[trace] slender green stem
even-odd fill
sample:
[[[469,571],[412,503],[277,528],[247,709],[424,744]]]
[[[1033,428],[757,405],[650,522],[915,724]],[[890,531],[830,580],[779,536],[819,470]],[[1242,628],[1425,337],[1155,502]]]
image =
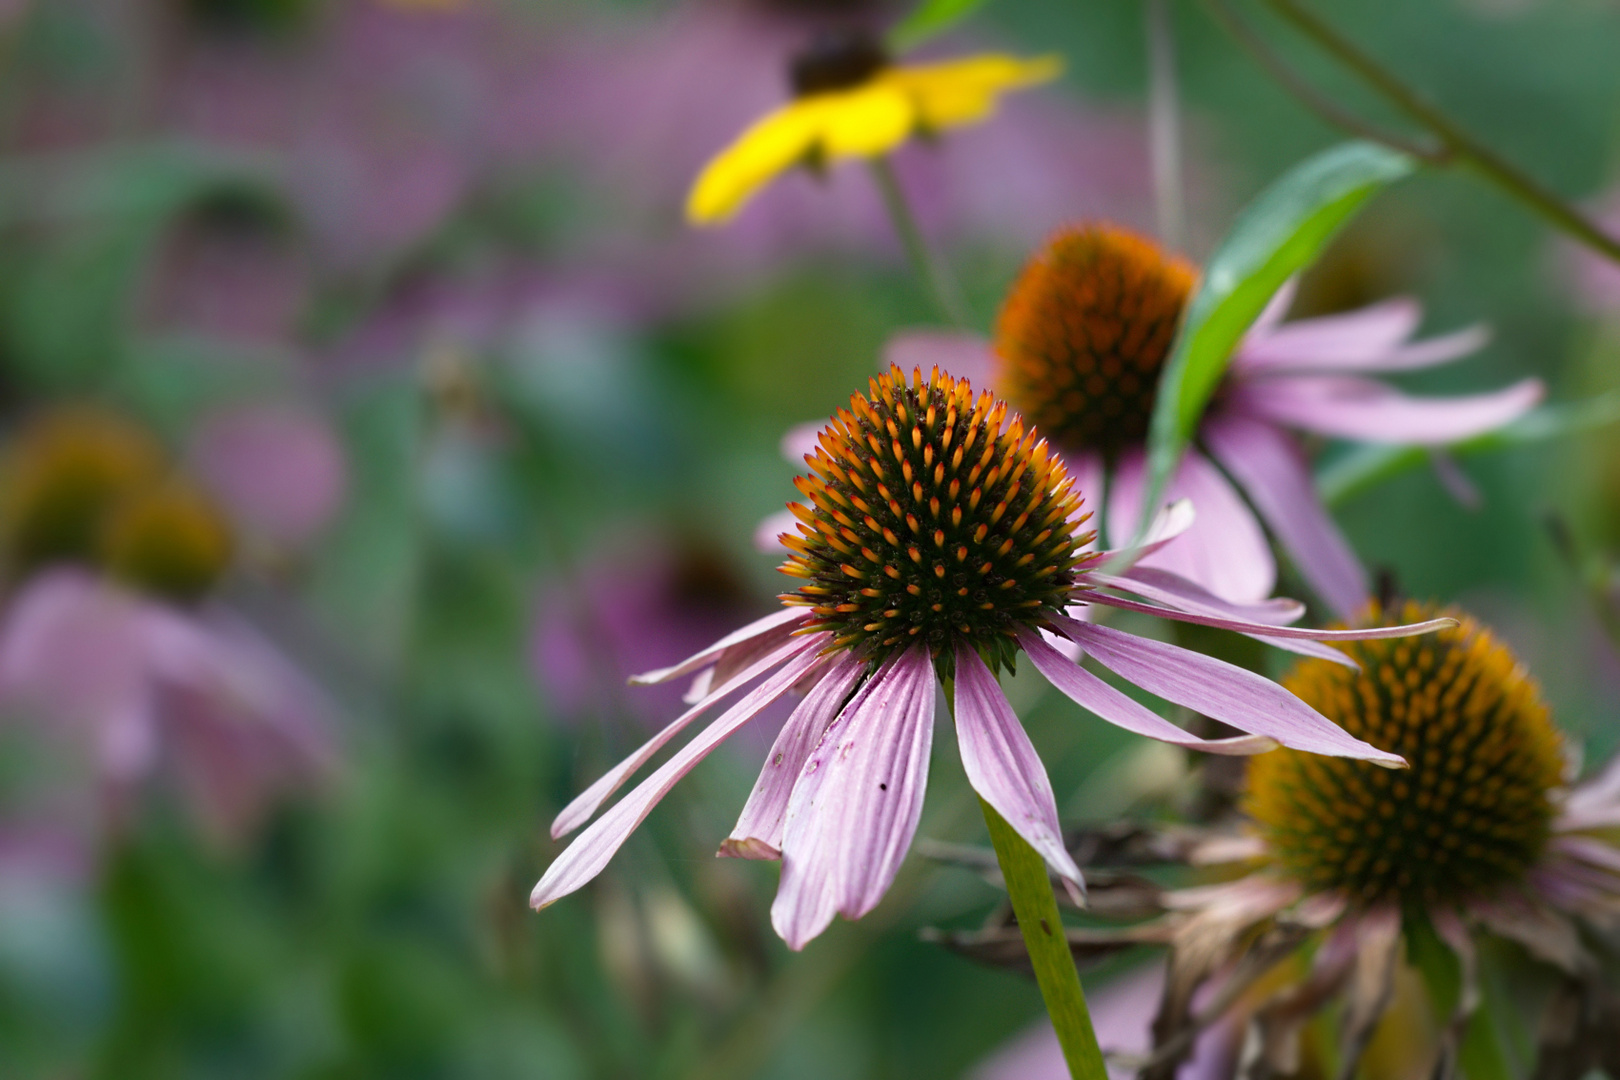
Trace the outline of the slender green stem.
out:
[[[1047,868],[1041,856],[1011,828],[996,810],[981,799],[981,806],[1016,918],[1040,989],[1073,1080],[1106,1080],[1107,1072],[1092,1025],[1078,973],[1063,928]]]
[[[1152,177],[1155,193],[1156,217],[1160,238],[1167,247],[1179,249],[1185,245],[1185,205],[1181,154],[1182,128],[1173,31],[1169,0],[1144,0],[1145,33],[1147,42],[1148,78],[1148,120]]]
[[[872,158],[871,168],[886,209],[914,271],[931,295],[947,322],[962,329],[970,325],[964,303],[954,281],[945,267],[930,249],[888,157]]]
[[[1611,236],[1545,186],[1477,140],[1416,91],[1343,36],[1329,24],[1294,0],[1265,0],[1273,11],[1357,76],[1407,116],[1424,127],[1459,161],[1542,215],[1547,221],[1615,261],[1620,263],[1620,239]]]

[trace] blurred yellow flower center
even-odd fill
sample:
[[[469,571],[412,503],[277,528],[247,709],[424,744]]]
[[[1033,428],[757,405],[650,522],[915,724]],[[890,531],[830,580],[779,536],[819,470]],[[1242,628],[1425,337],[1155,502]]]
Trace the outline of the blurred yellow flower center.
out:
[[[1013,635],[1020,626],[1039,625],[1047,613],[1061,610],[1080,569],[1079,549],[1091,536],[1081,532],[1080,498],[1058,457],[1002,403],[985,392],[975,400],[970,384],[937,372],[927,381],[916,370],[909,385],[903,372],[894,367],[831,419],[810,462],[811,474],[794,481],[810,505],[791,504],[800,529],[781,538],[793,554],[781,570],[806,582],[782,600],[814,608],[814,626],[835,631],[837,646],[860,649],[878,658],[919,640],[938,653],[953,641],[967,639],[992,661],[1013,651]]]
[[[1027,263],[1006,299],[996,327],[997,390],[1066,451],[1097,451],[1109,457],[1145,440],[1161,370],[1168,356],[1177,324],[1198,276],[1193,266],[1139,235],[1106,225],[1089,225],[1060,231]]]
[[[198,490],[182,481],[176,480],[136,493],[114,508],[103,530],[102,551],[107,570],[126,583],[168,598],[185,601],[198,599],[215,584],[229,560],[232,546],[230,532],[215,505]]]
[[[92,407],[78,407],[45,414],[24,426],[5,455],[3,492],[0,496],[0,535],[3,539],[7,573],[21,576],[47,563],[65,561],[92,562],[97,554],[101,527],[112,507],[132,492],[156,482],[164,470],[163,448],[143,429],[114,414]]]
[[[1563,778],[1562,742],[1535,683],[1509,650],[1474,620],[1454,612],[1461,625],[1432,636],[1356,643],[1346,649],[1362,667],[1360,673],[1319,659],[1303,661],[1283,684],[1351,734],[1408,759],[1410,770],[1388,770],[1363,762],[1280,749],[1251,761],[1244,802],[1280,869],[1313,888],[1342,890],[1364,901],[1430,902],[1473,896],[1522,878],[1546,843],[1553,811],[1551,793]],[[1385,625],[1431,618],[1433,606],[1408,603],[1394,616],[1376,615]]]
[[[102,567],[126,583],[172,599],[193,600],[213,586],[229,561],[232,544],[227,522],[212,501],[187,482],[174,478],[163,448],[146,430],[116,414],[94,407],[71,407],[43,415],[26,426],[6,451],[0,517],[6,573],[17,579],[51,563],[77,563]]]

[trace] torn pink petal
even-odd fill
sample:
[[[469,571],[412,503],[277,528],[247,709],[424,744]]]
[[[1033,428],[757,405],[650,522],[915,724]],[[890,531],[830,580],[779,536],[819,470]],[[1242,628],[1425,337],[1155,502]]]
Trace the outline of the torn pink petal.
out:
[[[973,647],[961,643],[956,647],[955,720],[963,767],[970,785],[1059,875],[1078,886],[1082,884],[1081,872],[1064,846],[1053,790],[1045,768],[997,681]]]
[[[538,910],[579,889],[599,874],[626,839],[673,786],[722,742],[788,690],[809,669],[819,663],[812,641],[706,728],[580,834],[548,868],[531,893],[530,905]]]
[[[810,611],[801,607],[785,607],[743,627],[675,665],[635,675],[629,680],[632,685],[651,685],[689,674],[715,663],[723,652],[736,646],[752,642],[764,635],[783,638],[791,635],[791,626],[809,617]]]
[[[1131,732],[1175,745],[1206,752],[1230,755],[1247,755],[1275,749],[1278,743],[1269,737],[1252,735],[1225,739],[1205,740],[1186,732],[1070,660],[1047,644],[1034,632],[1025,629],[1018,634],[1020,642],[1036,668],[1053,686],[1099,718]]]
[[[936,688],[931,657],[924,646],[915,646],[883,665],[839,715],[806,765],[792,792],[782,846],[782,874],[772,913],[773,926],[792,949],[801,949],[827,926],[835,912],[854,920],[875,906],[889,887],[910,844],[920,816],[929,766]]]
[[[773,744],[758,781],[748,799],[730,836],[721,844],[720,855],[756,859],[774,859],[780,857],[784,823],[792,789],[808,757],[819,744],[829,724],[837,717],[865,664],[851,653],[845,653],[832,665],[790,715]]]
[[[1275,583],[1275,565],[1266,536],[1249,509],[1213,464],[1198,451],[1188,451],[1167,486],[1167,500],[1189,499],[1197,516],[1178,543],[1169,544],[1137,561],[1174,572],[1233,602],[1255,602],[1269,596]],[[1109,529],[1116,537],[1128,534],[1140,519],[1144,489],[1144,459],[1140,450],[1124,454],[1114,474],[1114,488],[1110,495]]]
[[[1267,423],[1240,415],[1229,415],[1207,420],[1203,428],[1204,443],[1245,491],[1306,580],[1340,619],[1349,622],[1369,599],[1367,573],[1322,504],[1302,450],[1290,435]]]
[[[1255,673],[1176,646],[1057,616],[1053,618],[1059,629],[1078,641],[1094,659],[1134,684],[1166,700],[1180,704],[1245,731],[1272,738],[1284,746],[1313,753],[1358,758],[1396,767],[1405,765],[1404,759],[1353,737],[1279,685]]]
[[[1497,391],[1477,395],[1428,398],[1412,398],[1380,382],[1352,376],[1300,376],[1244,381],[1229,388],[1228,406],[1231,410],[1324,435],[1375,443],[1442,445],[1489,432],[1521,416],[1540,401],[1545,391],[1540,379],[1529,378]]]
[[[703,698],[656,734],[631,755],[607,772],[567,805],[557,816],[551,827],[551,836],[556,839],[578,827],[595,814],[611,795],[677,735],[717,702],[751,680],[825,642],[828,635],[819,634],[800,638],[791,638],[733,676],[714,685]]]
[[[900,367],[904,371],[919,369],[926,374],[935,366],[954,377],[968,379],[975,391],[990,389],[995,368],[995,359],[991,343],[980,336],[960,332],[929,330],[914,330],[898,333],[890,338],[884,349],[884,362]]]

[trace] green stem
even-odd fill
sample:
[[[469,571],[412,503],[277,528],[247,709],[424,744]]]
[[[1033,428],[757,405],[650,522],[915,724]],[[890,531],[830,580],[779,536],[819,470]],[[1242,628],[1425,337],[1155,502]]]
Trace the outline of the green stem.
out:
[[[1148,78],[1148,118],[1152,175],[1155,193],[1156,217],[1161,240],[1168,248],[1179,249],[1185,246],[1185,207],[1181,155],[1181,120],[1174,39],[1169,0],[1144,0],[1145,35],[1147,42]]]
[[[871,159],[871,168],[887,212],[914,271],[927,289],[947,322],[965,330],[970,324],[965,307],[955,283],[944,266],[931,251],[888,158],[882,156]]]
[[[1011,828],[995,809],[981,799],[981,807],[1034,972],[1073,1080],[1107,1080],[1107,1072],[1092,1025],[1078,973],[1063,928],[1047,868],[1041,856]]]
[[[1265,0],[1277,14],[1355,74],[1407,116],[1429,130],[1448,153],[1542,215],[1549,222],[1616,262],[1620,262],[1620,239],[1611,236],[1543,185],[1470,135],[1443,112],[1343,36],[1336,29],[1294,0]]]

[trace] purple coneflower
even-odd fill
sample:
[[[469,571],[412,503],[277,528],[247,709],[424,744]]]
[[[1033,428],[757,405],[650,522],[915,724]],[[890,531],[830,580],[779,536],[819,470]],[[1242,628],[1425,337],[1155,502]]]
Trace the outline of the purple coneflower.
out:
[[[1199,513],[1186,541],[1146,557],[1143,565],[1171,570],[1236,603],[1253,602],[1271,594],[1277,572],[1264,530],[1269,529],[1308,583],[1340,618],[1350,618],[1368,599],[1367,574],[1321,502],[1295,431],[1356,441],[1441,446],[1495,429],[1530,409],[1543,394],[1539,380],[1527,379],[1492,393],[1441,398],[1411,398],[1368,375],[1430,367],[1469,353],[1486,341],[1479,327],[1413,343],[1422,313],[1417,302],[1399,297],[1346,314],[1282,323],[1293,294],[1290,286],[1280,291],[1239,347],[1198,432],[1198,446],[1187,454],[1169,484],[1168,499],[1191,498]],[[1051,439],[1083,490],[1107,492],[1104,531],[1115,544],[1128,541],[1141,518],[1145,478],[1143,449],[1161,371],[1168,357],[1178,321],[1197,281],[1197,269],[1142,237],[1111,226],[1089,225],[1060,231],[1028,264],[1006,299],[992,344],[936,334],[896,344],[898,362],[931,361],[969,378],[988,368],[989,383]]]
[[[0,502],[0,553],[10,588],[0,620],[0,701],[8,715],[31,721],[50,739],[82,760],[114,826],[123,822],[137,794],[159,774],[173,779],[206,834],[223,841],[240,840],[259,822],[278,795],[329,777],[335,758],[326,697],[267,641],[214,599],[215,587],[233,555],[232,530],[213,502],[175,470],[145,430],[101,409],[77,408],[44,415],[26,426],[7,453],[5,499]]]
[[[1405,1062],[1427,1076],[1449,1075],[1465,1027],[1480,1001],[1481,938],[1511,941],[1554,978],[1535,1076],[1574,1079],[1619,1064],[1612,1025],[1620,1016],[1620,996],[1602,982],[1603,943],[1620,921],[1620,760],[1584,783],[1569,785],[1563,741],[1533,679],[1488,629],[1458,611],[1458,624],[1422,641],[1360,641],[1347,649],[1361,670],[1305,659],[1282,684],[1349,732],[1406,758],[1411,769],[1393,772],[1283,749],[1250,762],[1242,803],[1248,822],[1241,830],[1181,835],[1187,859],[1227,878],[1219,883],[1167,892],[1158,899],[1164,918],[1119,932],[1125,940],[1167,942],[1172,950],[1148,1050],[1134,1056],[1147,1078],[1169,1078],[1196,1053],[1198,1077],[1295,1075],[1308,1048],[1305,1029],[1322,1017],[1338,1017],[1336,1076],[1352,1076],[1374,1036],[1385,1022],[1417,1032]],[[1457,960],[1462,982],[1452,1015],[1439,1014],[1417,994],[1408,1004],[1424,1021],[1413,1027],[1395,1006],[1403,985],[1410,989],[1411,937],[1430,929]],[[1435,607],[1408,602],[1399,611],[1372,611],[1371,623],[1433,618]],[[1123,1024],[1119,1050],[1141,1051]],[[1149,1008],[1137,1014],[1137,1034],[1148,1026]]]
[[[892,369],[830,421],[797,486],[808,504],[792,504],[801,527],[782,541],[793,551],[781,570],[802,584],[783,597],[784,610],[741,629],[677,665],[639,678],[650,683],[704,672],[704,697],[565,808],[551,828],[558,837],[585,823],[622,784],[703,713],[751,682],[759,683],[594,823],[547,870],[530,900],[539,909],[588,883],[677,780],[770,703],[795,689],[804,695],[775,742],[760,778],[720,854],[783,861],[772,924],[792,948],[802,948],[839,914],[855,919],[875,907],[891,883],[917,827],[927,778],[938,681],[944,681],[953,699],[963,765],[972,787],[1076,889],[1081,873],[1062,845],[1052,787],[994,674],[1022,653],[1065,694],[1113,724],[1174,744],[1218,753],[1247,754],[1284,746],[1399,765],[1402,759],[1355,739],[1267,679],[1215,659],[1071,617],[1070,610],[1092,602],[1232,629],[1314,656],[1344,658],[1319,641],[1405,635],[1447,624],[1335,632],[1286,629],[1301,608],[1286,600],[1239,608],[1162,569],[1103,570],[1112,553],[1091,553],[1081,492],[1043,439],[987,392],[975,398],[968,380]],[[1081,667],[1048,639],[1067,639],[1127,681],[1248,733],[1216,741],[1195,738]]]

